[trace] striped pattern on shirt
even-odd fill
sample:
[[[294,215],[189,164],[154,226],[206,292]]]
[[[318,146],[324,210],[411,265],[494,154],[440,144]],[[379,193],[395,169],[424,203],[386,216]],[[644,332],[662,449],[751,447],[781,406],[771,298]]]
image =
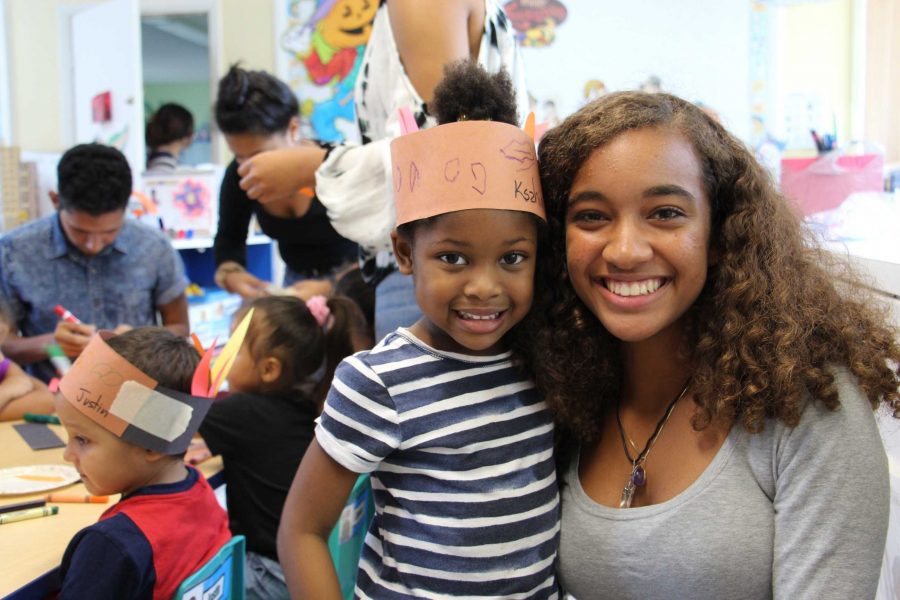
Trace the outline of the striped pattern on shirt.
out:
[[[435,598],[483,598],[533,599],[558,598],[555,570],[559,531],[559,499],[554,461],[552,419],[531,383],[514,364],[510,353],[485,357],[440,352],[429,347],[402,328],[387,337],[372,350],[345,359],[338,368],[316,432],[318,444],[348,470],[371,473],[377,511],[362,554],[356,597],[384,599]]]

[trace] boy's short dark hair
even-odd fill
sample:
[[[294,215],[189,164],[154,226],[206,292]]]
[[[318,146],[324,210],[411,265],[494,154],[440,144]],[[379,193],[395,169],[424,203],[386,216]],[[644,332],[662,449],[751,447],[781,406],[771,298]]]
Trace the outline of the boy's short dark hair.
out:
[[[200,358],[196,349],[184,338],[176,335],[163,327],[140,327],[109,338],[107,342],[110,347],[133,365],[158,382],[160,386],[184,393],[190,393],[192,378]]]
[[[113,147],[93,143],[74,146],[64,153],[57,166],[58,182],[57,186],[61,209],[79,211],[95,216],[125,209],[132,190],[132,173],[126,158],[121,152]]]

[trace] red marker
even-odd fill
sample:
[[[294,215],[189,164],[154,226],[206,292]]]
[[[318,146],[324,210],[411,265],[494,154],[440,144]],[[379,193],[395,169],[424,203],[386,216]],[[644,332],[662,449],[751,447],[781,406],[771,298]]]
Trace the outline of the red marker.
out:
[[[53,309],[56,314],[63,320],[70,323],[79,324],[82,322],[69,311],[62,306],[58,304]]]

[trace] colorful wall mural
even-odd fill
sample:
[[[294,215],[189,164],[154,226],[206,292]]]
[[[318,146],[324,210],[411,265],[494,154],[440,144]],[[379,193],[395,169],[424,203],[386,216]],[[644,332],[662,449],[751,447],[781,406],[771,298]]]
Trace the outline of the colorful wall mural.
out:
[[[277,7],[279,42],[278,55],[278,75],[292,87],[301,103],[301,127],[303,136],[330,142],[359,139],[353,100],[353,90],[365,47],[378,6],[378,0],[283,0]]]

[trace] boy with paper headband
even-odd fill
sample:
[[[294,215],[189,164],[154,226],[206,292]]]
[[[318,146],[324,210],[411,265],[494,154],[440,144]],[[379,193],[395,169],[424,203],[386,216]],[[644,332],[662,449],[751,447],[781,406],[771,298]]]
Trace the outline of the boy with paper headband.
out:
[[[315,436],[302,462],[283,511],[279,537],[279,553],[292,596],[337,600],[338,584],[326,550],[327,537],[359,473],[370,473],[377,508],[360,560],[355,593],[359,598],[468,597],[559,599],[555,568],[559,531],[559,503],[553,454],[553,425],[550,413],[511,351],[515,327],[531,310],[539,230],[545,217],[532,136],[516,127],[515,99],[506,73],[490,76],[474,63],[465,62],[449,67],[430,107],[441,125],[421,132],[411,132],[392,141],[393,179],[398,228],[392,236],[400,271],[411,276],[423,317],[412,326],[392,332],[372,350],[345,359],[337,369]],[[407,130],[416,128],[410,114],[406,116]]]
[[[210,384],[211,350],[202,359],[187,341],[162,328],[146,327],[115,335],[105,330],[94,336],[60,384],[55,407],[69,438],[64,457],[76,466],[89,493],[99,495],[122,494],[122,500],[102,514],[99,521],[76,534],[66,550],[61,564],[61,598],[171,598],[180,583],[209,559],[231,538],[227,517],[201,473],[183,462],[183,454],[214,399],[216,386]],[[211,371],[222,376],[223,367]]]

